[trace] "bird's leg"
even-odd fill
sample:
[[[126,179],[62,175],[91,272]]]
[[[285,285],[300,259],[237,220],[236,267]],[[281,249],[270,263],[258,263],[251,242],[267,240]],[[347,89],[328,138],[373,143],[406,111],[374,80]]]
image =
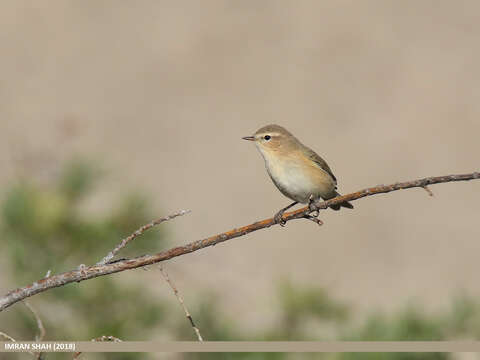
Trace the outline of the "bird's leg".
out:
[[[308,205],[309,209],[311,212],[315,212],[315,215],[305,214],[304,217],[305,218],[314,222],[320,226],[324,224],[323,223],[319,218],[318,220],[319,213],[319,209],[313,206],[315,200],[314,199],[313,195],[312,194],[309,198],[309,202]]]
[[[282,227],[285,226],[286,221],[282,218],[285,211],[294,206],[299,202],[295,201],[286,207],[277,212],[274,217],[274,221],[282,226]]]
[[[315,214],[314,217],[318,217],[319,215],[319,209],[314,206],[315,199],[313,195],[310,195],[308,205],[309,210],[312,212],[316,212],[316,216]]]

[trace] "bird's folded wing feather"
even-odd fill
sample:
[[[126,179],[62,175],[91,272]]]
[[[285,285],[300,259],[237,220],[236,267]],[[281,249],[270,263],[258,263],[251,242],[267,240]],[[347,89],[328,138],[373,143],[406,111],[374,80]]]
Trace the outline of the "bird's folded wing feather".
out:
[[[317,154],[312,150],[309,148],[305,146],[306,153],[308,154],[309,158],[315,162],[319,167],[330,175],[333,179],[335,183],[336,184],[337,184],[337,180],[332,171],[326,162]]]

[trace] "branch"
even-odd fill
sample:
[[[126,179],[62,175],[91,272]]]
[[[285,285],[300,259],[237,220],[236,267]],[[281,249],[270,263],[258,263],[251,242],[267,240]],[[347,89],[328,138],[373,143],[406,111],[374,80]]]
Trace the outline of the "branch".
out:
[[[0,311],[23,299],[45,291],[49,289],[75,282],[79,282],[101,276],[146,266],[168,260],[175,257],[184,255],[235,238],[243,236],[251,232],[270,227],[277,224],[273,218],[270,218],[203,239],[199,240],[152,255],[147,255],[106,264],[85,267],[44,278],[24,287],[13,290],[0,298]],[[325,209],[332,205],[339,204],[346,201],[353,201],[368,196],[417,187],[423,188],[426,186],[441,183],[480,179],[480,172],[474,173],[433,177],[388,185],[379,185],[325,201],[319,201],[295,211],[284,214],[283,218],[285,222],[295,219],[303,218],[315,211]]]
[[[181,210],[177,212],[164,217],[153,221],[141,227],[129,236],[121,241],[116,247],[99,262],[95,265],[103,265],[111,261],[116,254],[131,241],[142,234],[146,231],[155,226],[179,216],[182,216],[190,212],[190,210]]]
[[[165,271],[161,265],[160,264],[159,269],[164,278],[171,288],[173,290],[174,294],[182,307],[186,316],[190,323],[190,324],[195,332],[198,339],[198,341],[203,341],[203,339],[200,332],[198,328],[195,324],[192,317],[189,312],[185,304],[183,299],[178,290],[173,283],[169,277],[167,272]]]

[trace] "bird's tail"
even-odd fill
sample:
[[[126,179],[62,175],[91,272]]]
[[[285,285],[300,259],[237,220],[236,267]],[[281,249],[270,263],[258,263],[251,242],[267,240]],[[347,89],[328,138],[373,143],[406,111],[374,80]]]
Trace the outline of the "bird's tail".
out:
[[[340,210],[341,207],[350,208],[348,209],[352,209],[354,208],[352,204],[346,201],[339,204],[331,205],[330,208],[337,211]],[[337,192],[335,192],[335,195],[331,198],[341,195]]]

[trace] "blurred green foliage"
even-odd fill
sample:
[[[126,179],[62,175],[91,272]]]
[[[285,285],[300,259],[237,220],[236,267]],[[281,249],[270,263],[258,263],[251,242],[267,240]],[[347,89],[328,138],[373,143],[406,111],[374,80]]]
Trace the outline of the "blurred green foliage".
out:
[[[93,214],[85,208],[85,200],[95,197],[95,185],[102,179],[102,172],[87,162],[78,160],[67,164],[55,182],[42,186],[28,179],[18,180],[4,195],[1,209],[2,261],[8,261],[8,276],[14,284],[23,285],[39,278],[49,270],[56,273],[72,269],[83,263],[88,265],[99,261],[124,237],[139,227],[155,218],[146,197],[136,194],[127,194],[103,214]],[[255,331],[242,330],[234,316],[219,309],[217,296],[212,292],[201,294],[188,305],[191,313],[206,340],[346,340],[350,341],[479,339],[480,335],[480,305],[476,300],[465,295],[454,298],[451,309],[439,314],[432,314],[414,303],[393,314],[375,312],[367,316],[355,315],[352,306],[332,298],[324,288],[296,285],[284,279],[279,282],[277,291],[272,296],[272,304],[277,314],[275,322]],[[31,300],[42,318],[47,332],[46,340],[88,340],[104,335],[110,335],[126,340],[160,340],[168,333],[168,339],[196,340],[195,335],[172,293],[160,298],[145,281],[122,281],[126,276],[123,272],[121,281],[117,276],[107,276],[76,284],[72,284],[46,292]],[[178,354],[178,359],[279,359],[384,359],[389,360],[418,359],[449,359],[452,355],[436,353],[334,354],[230,353]],[[0,314],[0,329],[20,340],[33,340],[38,331],[34,316],[21,304],[17,304]],[[143,235],[124,250],[128,255],[137,255],[166,248],[165,225]],[[143,359],[151,355],[134,353],[116,354],[83,354],[84,359]],[[64,354],[48,354],[47,359],[70,358]],[[23,358],[21,354],[12,354],[12,358]]]
[[[55,273],[70,270],[82,264],[93,264],[99,261],[123,238],[139,227],[155,218],[145,197],[135,194],[126,194],[104,214],[93,214],[85,208],[85,199],[95,195],[94,190],[102,175],[100,170],[84,161],[76,160],[66,165],[56,181],[42,186],[26,179],[19,180],[5,194],[1,209],[2,213],[1,229],[3,258],[8,261],[10,269],[9,276],[14,284],[23,285],[41,278],[49,270]],[[47,330],[47,339],[74,339],[89,340],[105,334],[125,339],[140,340],[151,337],[152,330],[164,322],[171,303],[159,298],[142,281],[126,283],[118,280],[114,275],[78,284],[73,284],[49,291],[39,296],[37,307]],[[3,314],[1,324],[9,324],[8,329],[2,329],[19,339],[33,339],[37,330],[36,322],[31,313],[20,303]],[[167,247],[164,226],[147,232],[122,251],[130,255],[139,255]],[[121,359],[139,358],[134,354],[124,354]],[[37,299],[32,299],[32,304],[37,304]]]

